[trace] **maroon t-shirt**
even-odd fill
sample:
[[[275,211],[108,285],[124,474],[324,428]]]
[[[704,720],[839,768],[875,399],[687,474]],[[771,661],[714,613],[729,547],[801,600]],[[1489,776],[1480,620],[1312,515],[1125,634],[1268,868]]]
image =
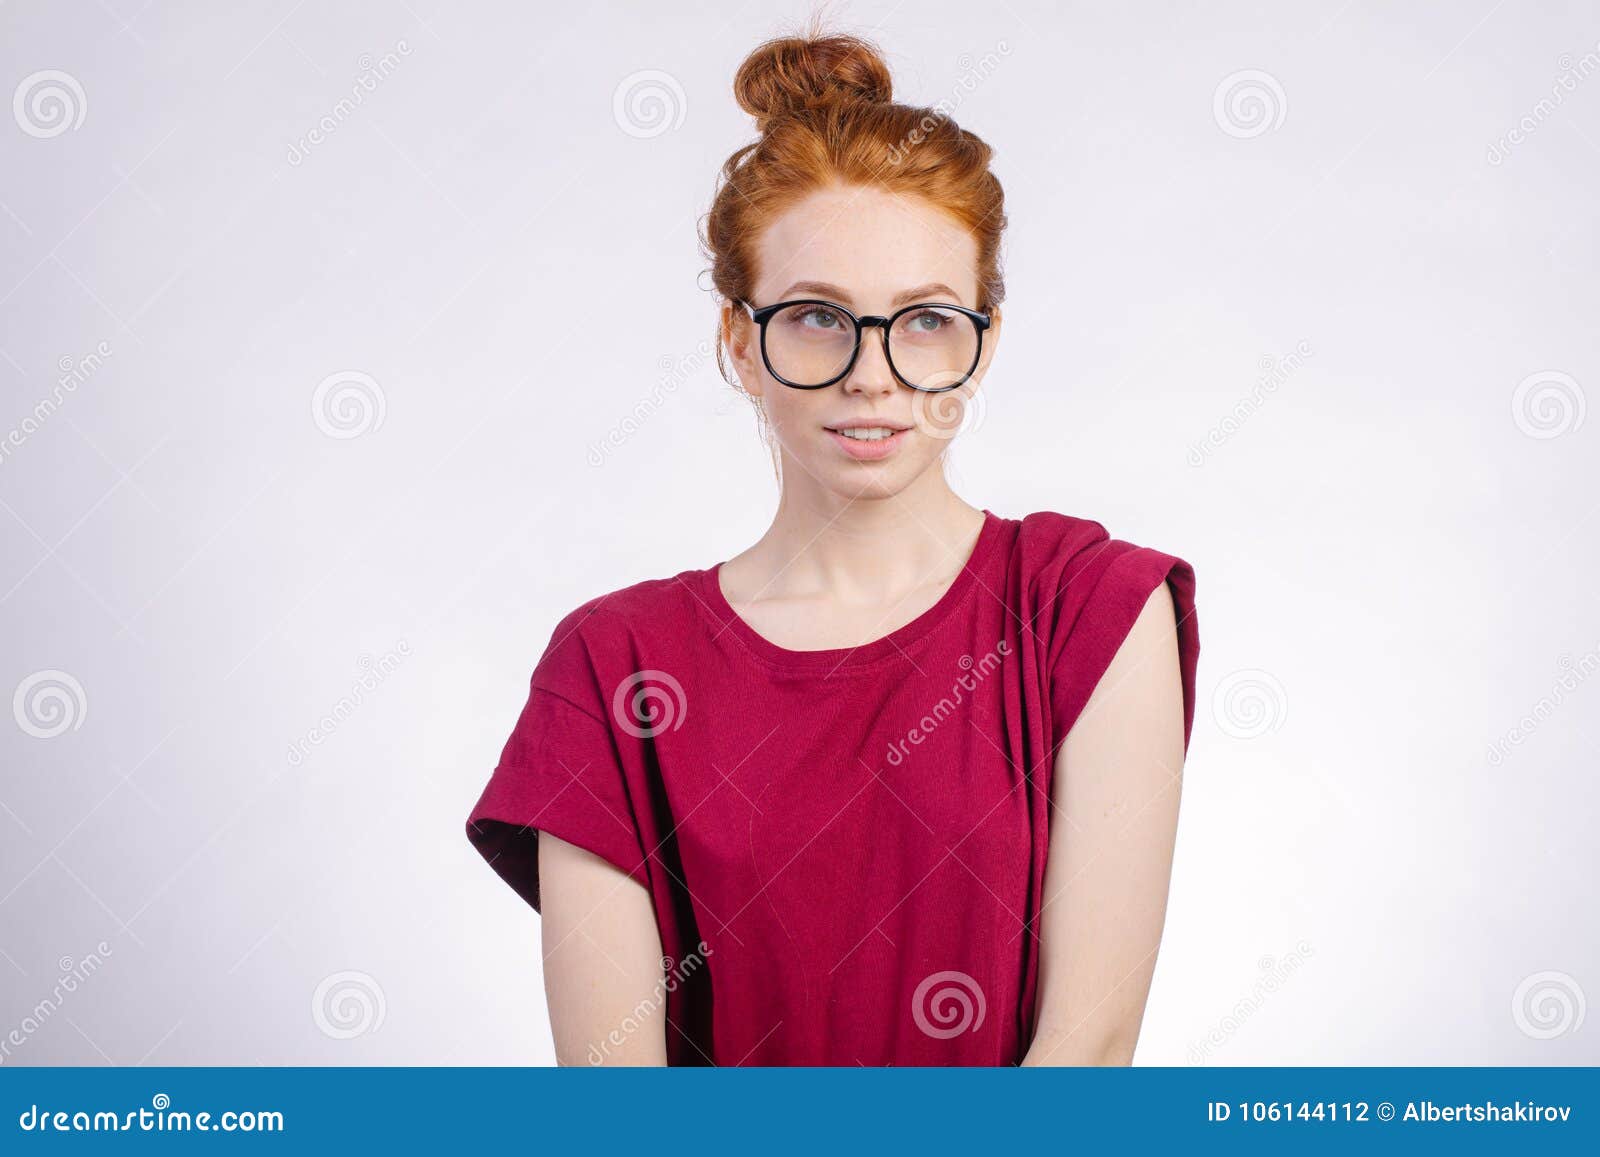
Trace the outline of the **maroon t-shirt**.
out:
[[[638,584],[589,602],[562,620],[532,676],[530,696],[468,825],[469,838],[499,874],[538,909],[537,830],[597,853],[648,888],[663,943],[666,1050],[671,1064],[1004,1065],[1020,1063],[1031,1037],[1038,972],[1038,913],[1050,831],[1053,757],[1151,593],[1165,580],[1176,604],[1187,741],[1193,717],[1198,638],[1191,567],[1173,556],[1112,539],[1098,523],[1045,512],[1013,521],[989,513],[967,565],[934,606],[891,634],[856,648],[793,652],[768,641],[737,616],[721,592],[716,567]],[[661,1032],[659,1007],[637,1031]],[[596,1040],[589,1059],[602,1060],[609,1045]]]

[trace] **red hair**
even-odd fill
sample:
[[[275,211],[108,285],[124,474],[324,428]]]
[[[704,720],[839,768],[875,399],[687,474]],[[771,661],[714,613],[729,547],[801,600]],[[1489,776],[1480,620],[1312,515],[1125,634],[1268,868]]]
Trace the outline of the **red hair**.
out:
[[[991,147],[938,110],[893,102],[889,70],[876,47],[854,36],[811,36],[774,39],[756,48],[739,67],[733,86],[739,106],[756,118],[759,140],[734,152],[723,165],[715,197],[704,224],[703,244],[715,290],[728,302],[749,301],[754,288],[756,241],[770,222],[809,193],[832,184],[863,185],[920,198],[948,213],[970,232],[977,244],[978,309],[992,309],[1004,298],[998,250],[1005,223],[1003,190],[990,168]]]

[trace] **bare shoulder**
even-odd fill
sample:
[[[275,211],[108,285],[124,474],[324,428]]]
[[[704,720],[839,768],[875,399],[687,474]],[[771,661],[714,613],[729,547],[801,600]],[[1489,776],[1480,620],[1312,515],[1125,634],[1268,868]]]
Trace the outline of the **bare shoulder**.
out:
[[[1176,634],[1176,611],[1171,589],[1168,583],[1160,582],[1147,599],[1130,632],[1128,640],[1123,643],[1124,650],[1130,640],[1139,639],[1149,642]]]
[[[1153,589],[1094,690],[1084,712],[1084,718],[1102,717],[1101,722],[1115,726],[1132,725],[1154,714],[1168,715],[1175,711],[1181,717],[1183,706],[1175,603],[1169,585],[1162,581]]]

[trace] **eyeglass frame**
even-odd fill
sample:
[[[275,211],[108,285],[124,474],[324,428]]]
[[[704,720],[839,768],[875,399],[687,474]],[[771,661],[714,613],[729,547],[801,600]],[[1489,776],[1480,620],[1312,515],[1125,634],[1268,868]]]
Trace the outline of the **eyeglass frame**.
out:
[[[804,390],[824,389],[841,381],[849,375],[860,356],[863,328],[881,328],[885,360],[896,380],[910,389],[924,393],[942,393],[957,389],[969,381],[982,359],[984,334],[992,325],[991,314],[944,302],[920,302],[908,305],[887,316],[875,315],[857,316],[848,308],[836,302],[818,298],[787,300],[756,309],[747,301],[740,302],[760,331],[760,348],[765,369],[781,384],[789,388]],[[851,320],[854,328],[853,352],[842,370],[827,381],[811,385],[797,384],[779,374],[773,366],[767,351],[768,321],[781,310],[800,305],[819,305],[838,311]],[[894,323],[907,314],[925,308],[952,310],[965,316],[974,324],[977,334],[977,345],[972,363],[959,380],[950,385],[934,388],[921,387],[907,380],[896,367],[890,349],[889,334]]]

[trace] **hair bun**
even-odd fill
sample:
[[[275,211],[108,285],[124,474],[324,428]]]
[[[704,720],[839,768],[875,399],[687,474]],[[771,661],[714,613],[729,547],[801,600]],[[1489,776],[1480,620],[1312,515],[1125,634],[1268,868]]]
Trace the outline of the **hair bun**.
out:
[[[876,47],[857,37],[840,35],[809,37],[787,37],[771,40],[755,49],[740,66],[734,81],[734,92],[740,107],[757,119],[757,128],[763,132],[775,118],[842,101],[887,102],[893,98],[890,71]]]

